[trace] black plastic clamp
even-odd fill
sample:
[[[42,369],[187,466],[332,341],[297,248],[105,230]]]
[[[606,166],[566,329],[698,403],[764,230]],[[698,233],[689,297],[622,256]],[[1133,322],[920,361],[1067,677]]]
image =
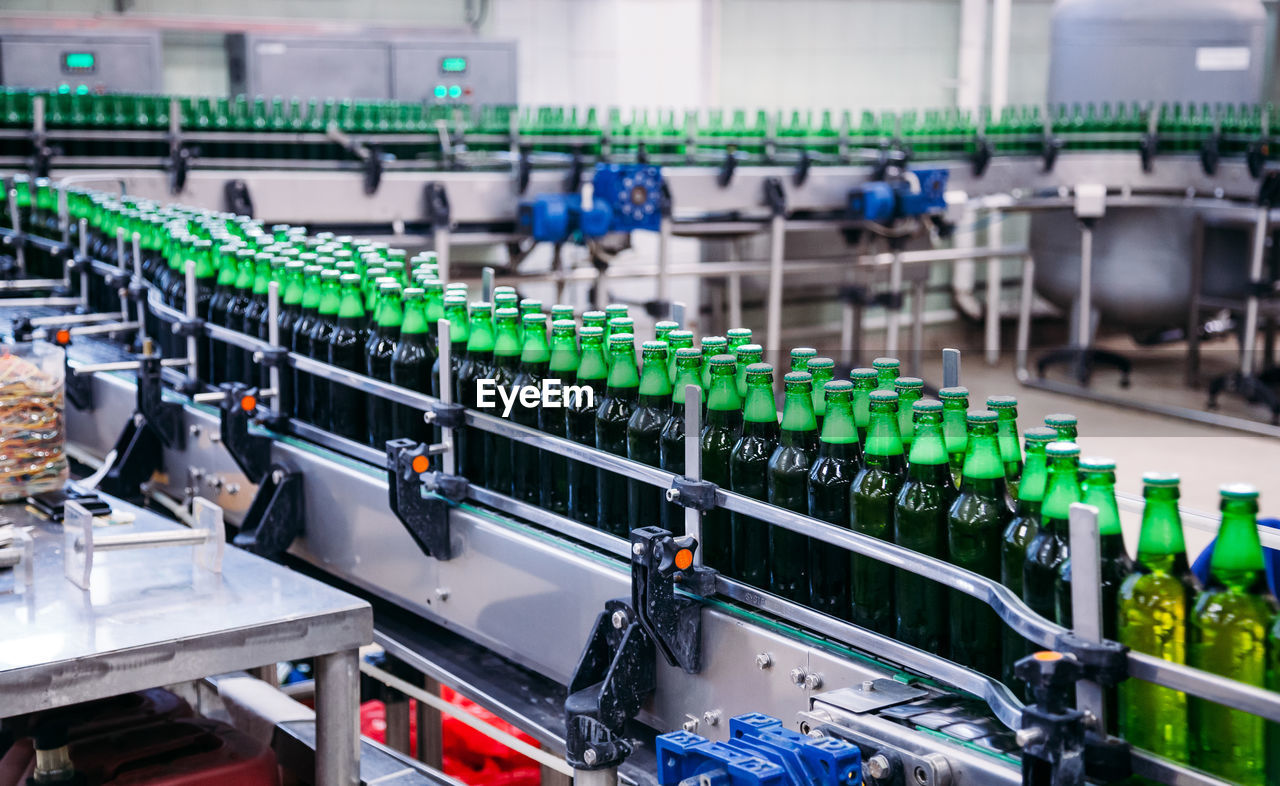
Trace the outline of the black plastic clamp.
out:
[[[184,449],[187,431],[184,426],[182,403],[164,400],[162,392],[162,369],[159,356],[148,356],[140,358],[136,381],[137,385],[137,410],[165,447],[173,449]]]
[[[1212,176],[1216,174],[1221,158],[1221,133],[1215,133],[1202,141],[1200,151],[1200,158],[1202,169],[1206,175]]]
[[[228,211],[240,215],[252,217],[254,213],[254,207],[250,191],[247,182],[241,179],[233,179],[225,182],[223,187],[224,193],[224,201]]]
[[[1280,171],[1272,170],[1264,173],[1259,188],[1257,203],[1260,207],[1274,207],[1280,200]]]
[[[1055,642],[1055,648],[1074,657],[1085,678],[1107,687],[1114,686],[1126,679],[1128,674],[1127,661],[1128,648],[1116,642],[1106,640],[1094,642],[1068,631],[1059,635]]]
[[[256,352],[261,356],[258,362],[263,366],[269,368],[273,367],[283,369],[290,367],[289,358],[289,350],[283,347],[273,347],[269,346]]]
[[[238,383],[225,383],[219,386],[226,394],[220,405],[220,434],[222,443],[249,480],[255,484],[260,484],[271,466],[271,453],[273,442],[271,438],[249,434],[249,427],[255,416],[258,404],[257,389]]]
[[[1143,172],[1150,173],[1153,169],[1154,159],[1158,151],[1159,144],[1159,140],[1157,135],[1150,133],[1144,133],[1139,141],[1139,153]]]
[[[432,477],[434,494],[423,494],[426,489],[423,479],[431,464],[425,446],[410,439],[397,439],[386,442],[388,481],[388,498],[390,507],[424,554],[442,561],[451,559],[453,555],[450,535],[449,512],[445,496],[454,499],[464,498],[468,488],[465,478],[434,473]]]
[[[571,156],[571,162],[563,183],[563,190],[567,193],[576,193],[581,187],[585,168],[585,164],[582,153],[581,145],[579,144],[574,146]]]
[[[793,174],[793,184],[798,187],[803,185],[807,180],[813,162],[810,152],[806,149],[800,150],[800,157]]]
[[[646,143],[642,141],[637,143],[636,154],[636,162],[641,165],[647,165],[650,160],[649,152]]]
[[[523,195],[527,189],[530,179],[533,166],[531,159],[531,146],[525,143],[519,145],[517,156],[516,173],[517,194]]]
[[[1277,282],[1272,280],[1263,279],[1259,280],[1252,280],[1247,282],[1247,294],[1262,298],[1268,298],[1274,296],[1277,290]]]
[[[642,527],[631,532],[632,602],[641,625],[650,636],[668,664],[682,668],[686,673],[695,674],[701,670],[701,603],[693,598],[675,595],[674,586],[678,583],[694,592],[706,593],[709,585],[714,585],[715,570],[693,565],[693,554],[699,544],[690,536],[677,537],[659,527]]]
[[[1041,155],[1043,166],[1043,171],[1047,173],[1052,172],[1055,166],[1058,157],[1064,145],[1063,140],[1058,136],[1045,135],[1042,141],[1042,146]]]
[[[48,145],[39,140],[28,163],[32,179],[48,178],[53,158],[62,153],[60,148]]]
[[[132,279],[132,274],[128,271],[117,269],[112,269],[104,275],[104,280],[106,284],[111,290],[116,291],[126,288]]]
[[[192,160],[196,154],[189,148],[179,144],[171,153],[166,164],[168,175],[170,193],[175,195],[183,192]]]
[[[76,254],[66,261],[66,268],[70,274],[76,274],[92,270],[92,261],[86,256]]]
[[[975,139],[975,149],[971,156],[972,170],[975,177],[982,177],[986,171],[994,155],[994,149],[992,144],[984,135],[978,135]]]
[[[236,546],[274,561],[280,561],[294,540],[305,532],[305,499],[302,473],[274,463],[267,470],[233,540]]]
[[[70,353],[68,349],[70,342],[70,333],[64,329],[55,331],[54,336],[54,343],[62,347],[64,351],[64,377],[66,393],[66,399],[77,409],[83,411],[92,411],[95,405],[94,398],[93,375],[89,374],[84,375],[76,374],[70,365]]]
[[[170,328],[174,335],[185,338],[194,337],[199,337],[203,335],[205,320],[198,317],[183,317],[174,320]]]
[[[386,158],[379,148],[375,145],[368,145],[367,153],[362,160],[362,178],[363,190],[366,195],[371,195],[377,192],[383,175]]]
[[[1269,146],[1267,142],[1263,140],[1255,140],[1247,144],[1245,157],[1248,170],[1251,176],[1256,179],[1262,176],[1269,153]]]
[[[870,299],[870,304],[892,310],[899,310],[903,307],[905,299],[905,293],[901,292],[884,291],[874,294]]]
[[[146,304],[149,289],[143,282],[137,281],[131,281],[126,288],[125,292],[126,298],[132,302]]]
[[[445,185],[437,181],[431,181],[424,184],[423,199],[423,215],[426,222],[433,227],[448,227],[451,223],[451,211],[449,199]]]
[[[465,426],[465,409],[462,405],[455,403],[437,402],[429,406],[433,416],[432,425],[444,428],[458,429]]]
[[[711,482],[703,480],[695,480],[682,476],[676,475],[670,489],[676,493],[671,501],[683,507],[705,512],[715,508],[717,485]]]
[[[763,183],[764,201],[772,216],[785,215],[787,208],[787,201],[785,189],[781,178],[775,177],[767,177]]]
[[[1021,736],[1025,739],[1022,758],[1022,783],[1026,786],[1049,784],[1056,786],[1083,786],[1086,777],[1085,756],[1085,720],[1083,711],[1069,707],[1076,683],[1083,677],[1081,665],[1073,656],[1057,652],[1041,652],[1018,661],[1015,666],[1016,676],[1026,682],[1035,702],[1023,707]]]
[[[725,152],[724,158],[721,163],[716,178],[717,185],[722,188],[727,188],[731,183],[738,164],[738,160],[734,151],[731,149]]]

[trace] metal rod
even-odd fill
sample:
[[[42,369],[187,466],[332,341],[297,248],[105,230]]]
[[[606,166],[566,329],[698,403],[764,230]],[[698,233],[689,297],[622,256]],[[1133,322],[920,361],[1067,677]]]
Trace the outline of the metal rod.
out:
[[[0,290],[5,291],[16,291],[48,289],[65,285],[65,279],[17,279],[0,281]],[[11,301],[5,300],[3,305],[9,305]]]
[[[446,285],[452,281],[450,274],[450,242],[451,230],[446,226],[434,226],[433,231],[433,246],[437,256],[438,274],[441,281]]]
[[[140,286],[144,283],[142,272],[141,238],[139,233],[135,232],[131,238],[133,273],[133,283]],[[136,304],[136,320],[139,325],[139,338],[142,343],[147,340],[147,332],[145,314],[145,307],[141,298]]]
[[[279,349],[279,322],[280,296],[279,292],[280,284],[276,281],[269,281],[268,286],[268,343],[274,349]],[[278,392],[280,388],[280,372],[278,366],[273,363],[269,367],[268,376],[273,406],[279,407]],[[265,391],[260,391],[259,396],[263,398],[267,397]]]
[[[1098,511],[1096,507],[1077,502],[1071,504],[1069,516],[1069,536],[1071,575],[1072,621],[1074,632],[1085,641],[1098,642],[1103,641],[1100,552],[1100,535],[1098,525]],[[1104,691],[1098,683],[1082,679],[1076,686],[1078,708],[1093,715],[1100,730],[1106,728]]]
[[[198,296],[195,269],[195,262],[188,260],[185,267],[185,312],[188,319],[195,319],[197,315],[197,306]],[[186,354],[188,361],[187,372],[194,378],[197,373],[197,339],[193,334],[186,337]]]
[[[1257,294],[1251,289],[1245,303],[1245,318],[1241,337],[1242,349],[1240,364],[1241,375],[1247,378],[1254,376],[1257,365],[1255,356],[1258,327],[1259,301]],[[1250,282],[1262,281],[1269,228],[1269,209],[1261,206],[1257,211],[1250,261]]]
[[[1076,327],[1076,343],[1079,349],[1087,349],[1091,343],[1092,311],[1092,275],[1093,231],[1089,222],[1081,222],[1081,247],[1080,278],[1078,298],[1078,321]]]
[[[1023,258],[1015,354],[1015,373],[1021,381],[1026,372],[1029,359],[1029,351],[1032,309],[1034,300],[1035,259],[1029,254]]]
[[[767,297],[766,332],[766,348],[769,361],[776,365],[779,361],[778,354],[781,348],[781,322],[783,275],[784,247],[786,220],[784,215],[779,214],[772,217],[770,223],[770,244],[769,277]]]
[[[900,252],[895,251],[890,254],[889,285],[891,305],[886,308],[886,336],[885,353],[891,357],[897,357],[899,353],[900,312],[901,306],[903,272]]]
[[[79,260],[84,261],[88,260],[88,222],[86,218],[80,218],[78,223],[79,235]],[[87,268],[82,268],[79,275],[80,299],[85,309],[89,310],[89,276]]]
[[[315,658],[316,692],[316,736],[315,783],[319,786],[356,786],[360,783],[359,768],[360,741],[359,726],[359,675],[358,654],[356,650],[347,650]]]
[[[23,232],[17,203],[18,199],[18,193],[16,188],[9,188],[8,193],[8,203],[10,219],[13,233],[18,235]],[[25,257],[25,249],[23,243],[17,243],[14,256],[17,269],[17,278],[23,278],[26,272]]]
[[[1002,285],[1001,264],[1000,260],[991,259],[986,262],[986,312],[984,316],[984,333],[987,365],[994,365],[999,362],[1000,350],[1000,297]]]
[[[943,356],[943,387],[955,387],[960,385],[960,370],[961,354],[959,349],[953,348],[944,348],[942,352]]]
[[[702,479],[700,444],[702,397],[701,386],[690,384],[685,387],[684,417],[685,421],[684,455],[685,477],[691,480],[697,481]],[[702,512],[692,507],[685,507],[684,512],[685,535],[693,537],[699,544],[703,544],[702,531]],[[699,565],[703,564],[704,549],[694,549],[694,562]]]
[[[663,217],[660,222],[657,261],[658,270],[657,281],[657,298],[660,303],[666,303],[669,298],[669,277],[668,273],[671,231],[671,218]]]
[[[439,319],[438,325],[439,390],[441,404],[453,404],[453,384],[451,364],[451,324],[448,319]],[[442,442],[448,449],[442,456],[441,463],[444,473],[448,475],[456,474],[457,470],[456,437],[451,428],[441,426]]]
[[[492,266],[484,266],[481,272],[481,300],[488,302],[492,302],[494,286],[495,270]]]
[[[910,363],[911,375],[918,377],[923,376],[923,355],[926,284],[925,280],[919,280],[914,283],[912,291],[912,321]]]
[[[135,549],[178,546],[199,545],[205,543],[209,536],[204,530],[191,530],[183,529],[95,536],[93,540],[93,551],[98,552],[116,551]],[[76,551],[82,551],[85,546],[83,536],[75,541]]]
[[[726,296],[728,311],[728,328],[743,327],[742,306],[742,297],[741,276],[737,274],[732,274],[727,277]]]

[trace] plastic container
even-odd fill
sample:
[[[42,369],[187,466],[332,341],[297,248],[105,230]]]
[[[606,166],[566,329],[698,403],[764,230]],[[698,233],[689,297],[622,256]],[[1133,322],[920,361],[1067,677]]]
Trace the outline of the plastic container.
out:
[[[61,488],[67,479],[67,463],[64,450],[64,350],[44,341],[10,344],[0,344],[0,501],[11,501]]]

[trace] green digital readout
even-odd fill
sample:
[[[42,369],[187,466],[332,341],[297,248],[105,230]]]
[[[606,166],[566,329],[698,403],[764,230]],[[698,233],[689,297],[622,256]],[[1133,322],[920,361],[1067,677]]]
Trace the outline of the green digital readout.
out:
[[[442,73],[465,73],[467,70],[467,59],[464,57],[443,57],[440,62],[440,69]]]
[[[95,54],[88,52],[68,52],[63,54],[63,66],[64,72],[71,73],[90,73],[94,71],[96,62]]]

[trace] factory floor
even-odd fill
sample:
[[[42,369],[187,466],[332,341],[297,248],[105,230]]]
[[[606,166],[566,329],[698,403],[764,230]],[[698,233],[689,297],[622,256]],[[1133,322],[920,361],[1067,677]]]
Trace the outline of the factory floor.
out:
[[[962,384],[969,388],[975,406],[991,394],[1012,394],[1019,399],[1019,423],[1022,430],[1039,424],[1047,413],[1070,412],[1079,417],[1081,448],[1086,455],[1107,456],[1117,461],[1117,490],[1135,495],[1140,494],[1143,471],[1177,472],[1181,477],[1183,507],[1211,513],[1217,510],[1219,485],[1243,481],[1260,487],[1263,515],[1280,515],[1280,439],[1243,432],[1116,406],[1020,385],[1014,375],[1013,324],[1004,325],[1005,347],[997,364],[987,366],[982,357],[982,326],[954,323],[930,327],[926,333],[924,378],[935,385],[942,377],[941,346],[955,346],[962,350]],[[1092,383],[1093,389],[1144,401],[1204,410],[1207,396],[1204,386],[1196,390],[1185,385],[1186,356],[1184,344],[1140,347],[1125,335],[1103,336],[1098,345],[1123,352],[1134,364],[1131,388],[1120,388],[1118,371],[1097,370]],[[1232,340],[1218,340],[1202,347],[1202,377],[1205,381],[1235,368],[1237,356]],[[1269,422],[1265,407],[1244,404],[1239,398],[1222,397],[1217,412]],[[1194,556],[1211,538],[1204,521],[1186,521],[1187,546]],[[1033,332],[1033,346],[1052,347],[1057,338],[1054,325],[1038,325]],[[1122,515],[1131,552],[1136,546],[1139,521],[1138,515]],[[1067,380],[1061,368],[1050,372],[1050,377]],[[1045,350],[1031,351],[1032,361]]]

